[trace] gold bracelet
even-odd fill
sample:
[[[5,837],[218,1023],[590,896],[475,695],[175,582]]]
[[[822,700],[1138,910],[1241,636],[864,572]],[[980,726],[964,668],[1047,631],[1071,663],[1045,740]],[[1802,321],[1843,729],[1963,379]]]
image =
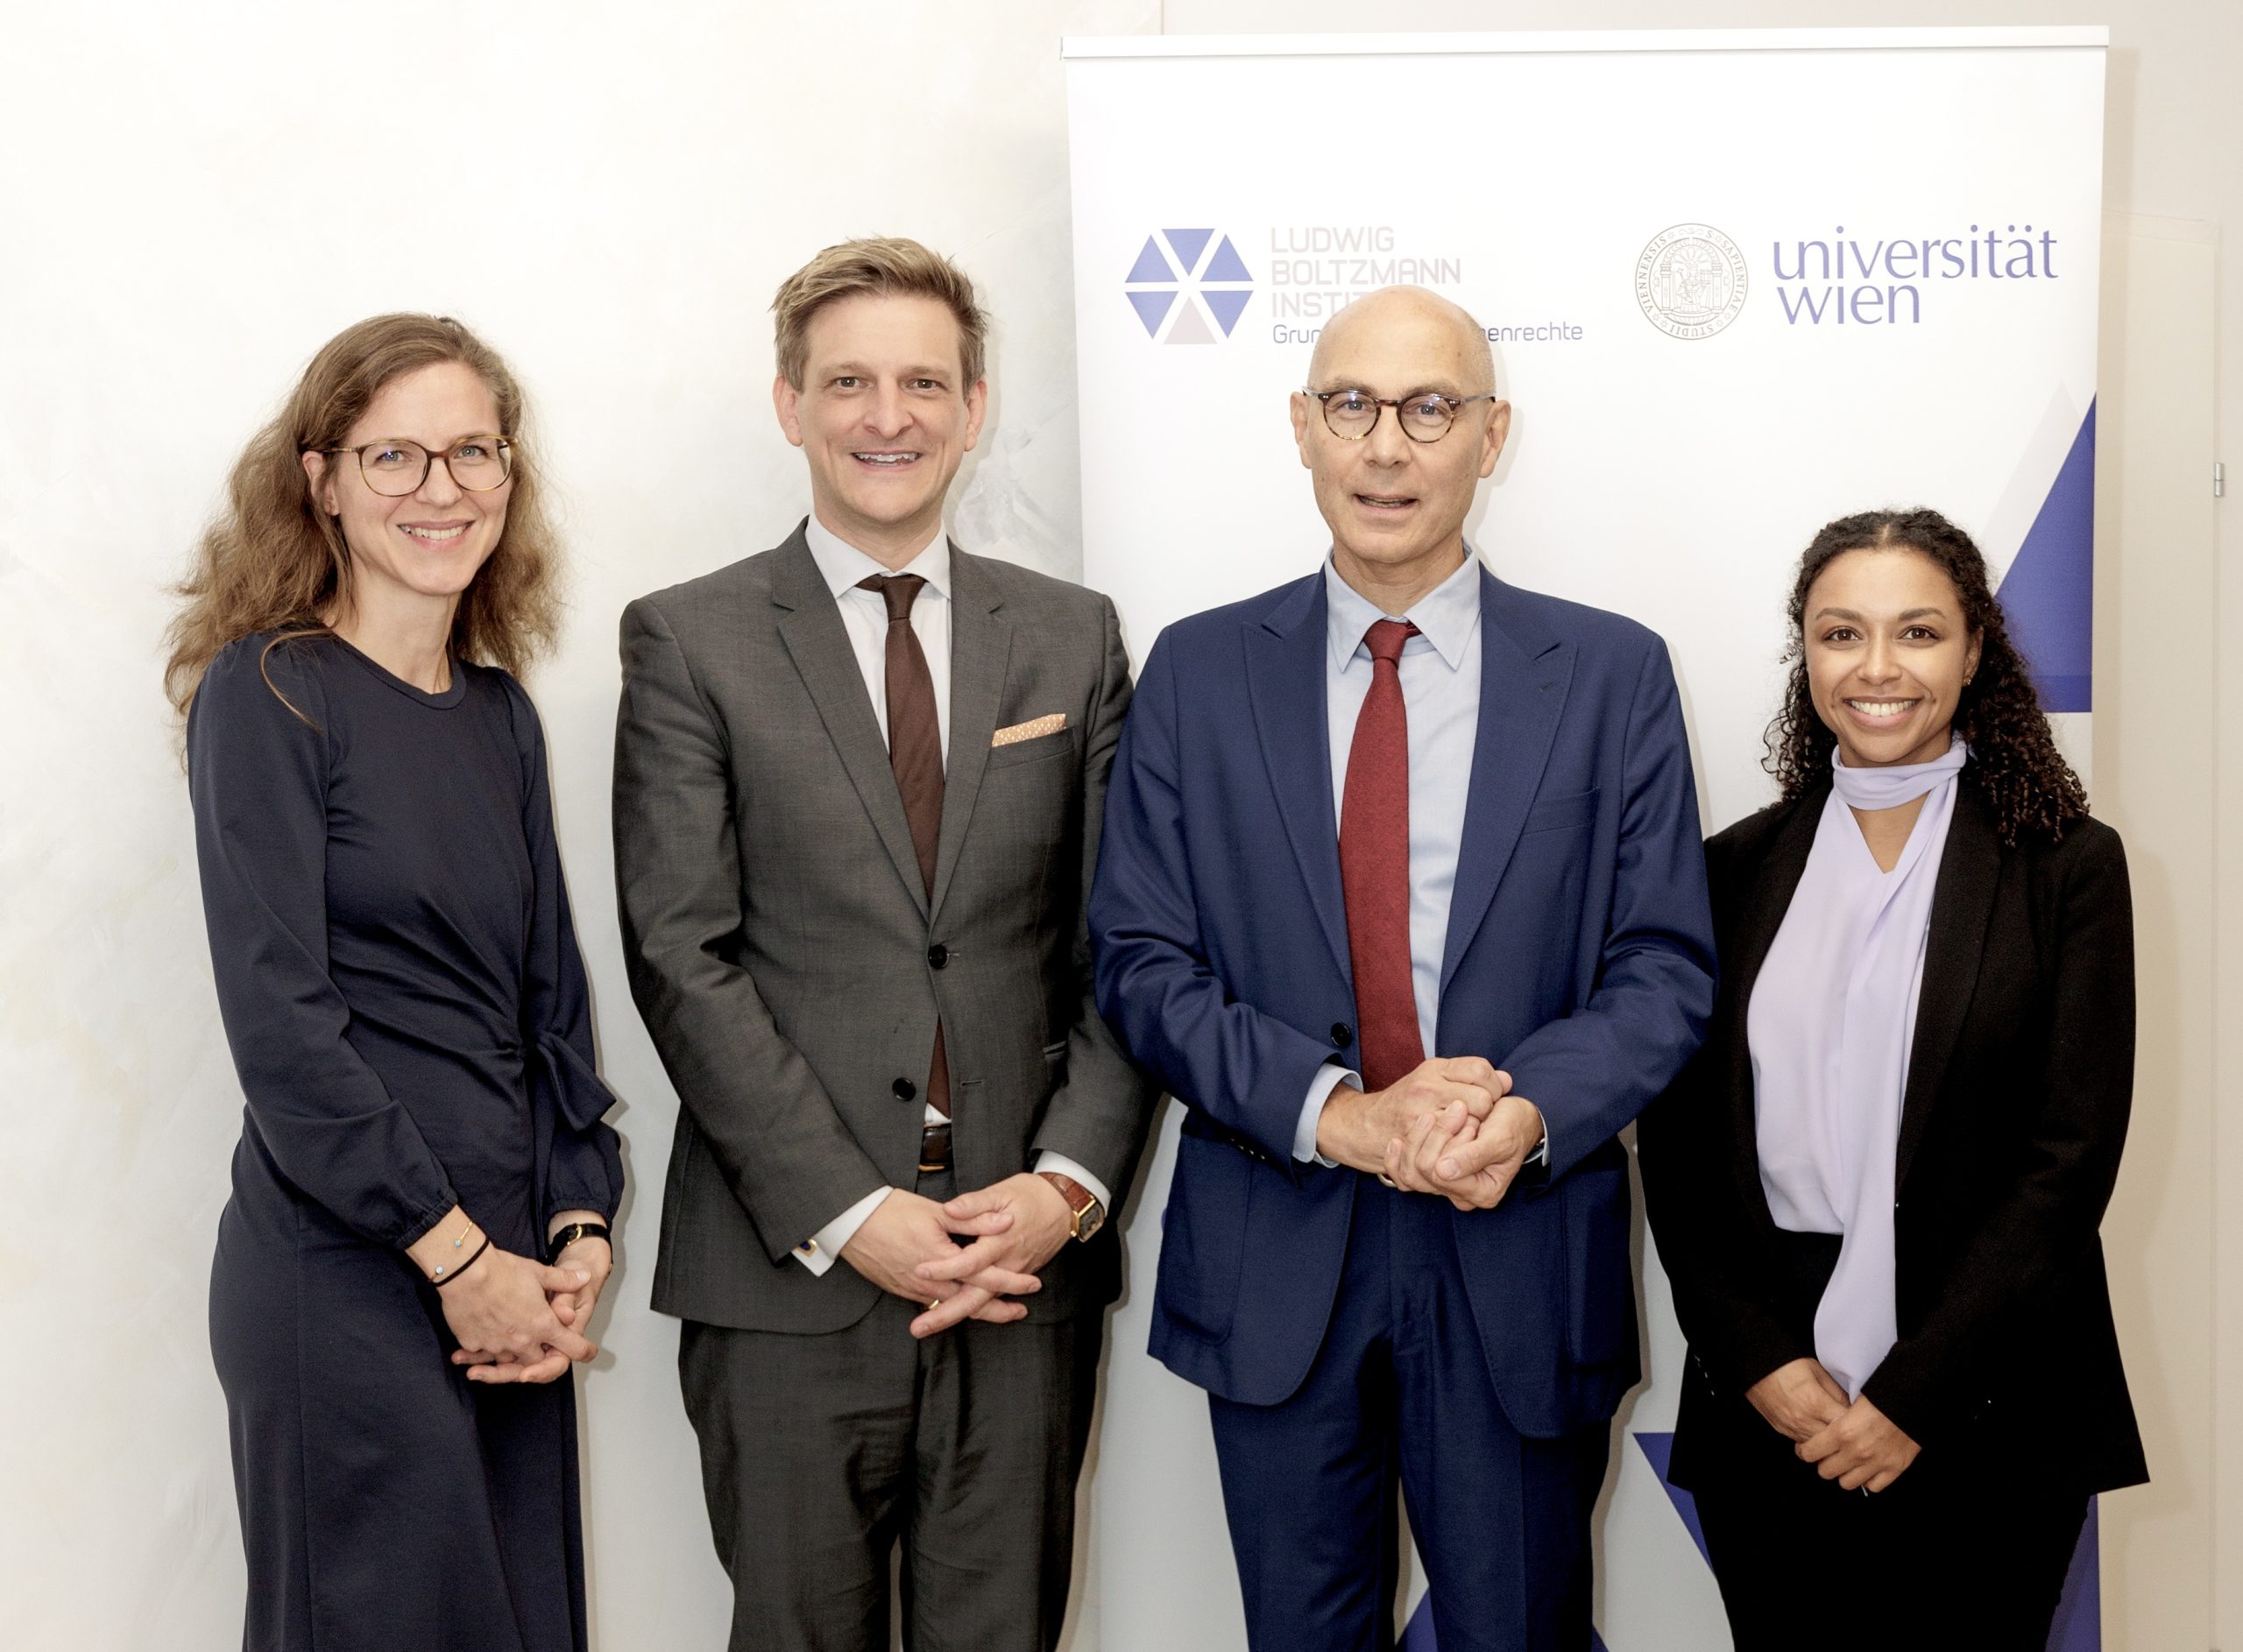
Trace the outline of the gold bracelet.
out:
[[[460,1235],[451,1242],[451,1249],[455,1255],[461,1250],[466,1239],[476,1232],[476,1225],[472,1218],[465,1218],[465,1225]],[[449,1272],[458,1271],[449,1263],[437,1265],[430,1275],[432,1283],[441,1283]]]

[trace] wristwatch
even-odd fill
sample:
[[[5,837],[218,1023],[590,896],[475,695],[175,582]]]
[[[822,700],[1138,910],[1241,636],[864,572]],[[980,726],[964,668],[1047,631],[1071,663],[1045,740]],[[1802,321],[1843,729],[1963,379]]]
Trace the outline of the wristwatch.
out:
[[[608,1226],[598,1223],[578,1222],[567,1225],[554,1233],[548,1241],[546,1257],[548,1266],[553,1264],[570,1246],[584,1238],[598,1238],[608,1243],[612,1249],[612,1239]]]
[[[1058,1190],[1069,1206],[1072,1218],[1070,1238],[1079,1241],[1087,1241],[1102,1228],[1106,1214],[1104,1207],[1092,1192],[1072,1178],[1057,1171],[1046,1170],[1038,1173]]]

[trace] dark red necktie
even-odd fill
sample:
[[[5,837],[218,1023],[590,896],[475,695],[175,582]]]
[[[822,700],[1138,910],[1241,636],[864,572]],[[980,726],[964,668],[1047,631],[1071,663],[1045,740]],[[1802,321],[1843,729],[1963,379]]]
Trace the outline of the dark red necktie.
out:
[[[1340,852],[1362,1076],[1368,1091],[1384,1090],[1425,1060],[1413,992],[1410,929],[1408,731],[1397,663],[1405,643],[1419,629],[1406,621],[1380,620],[1369,626],[1364,641],[1372,657],[1373,679],[1355,726],[1343,789]]]
[[[945,778],[939,722],[930,669],[909,619],[911,606],[926,581],[917,575],[885,575],[864,578],[860,587],[880,594],[886,605],[885,684],[891,767],[899,790],[925,892],[932,894],[940,829]],[[945,1039],[938,1021],[927,1084],[927,1102],[947,1119],[952,1111]]]

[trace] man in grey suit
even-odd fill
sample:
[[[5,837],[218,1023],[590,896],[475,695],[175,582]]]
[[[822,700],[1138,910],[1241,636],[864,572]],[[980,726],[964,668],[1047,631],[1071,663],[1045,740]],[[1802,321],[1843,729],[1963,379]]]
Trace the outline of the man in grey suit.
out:
[[[984,416],[983,317],[964,274],[915,242],[876,239],[829,248],[782,286],[776,300],[779,421],[809,462],[813,513],[779,547],[629,605],[613,799],[619,894],[633,992],[683,1102],[667,1180],[654,1306],[683,1319],[679,1364],[717,1546],[735,1586],[732,1648],[886,1648],[890,1554],[902,1543],[906,1644],[919,1652],[1048,1652],[1059,1634],[1070,1572],[1075,1484],[1087,1438],[1104,1311],[1119,1290],[1119,1239],[1102,1228],[1140,1154],[1154,1097],[1094,1011],[1084,916],[1108,771],[1130,691],[1116,612],[1104,597],[950,545],[942,505]]]

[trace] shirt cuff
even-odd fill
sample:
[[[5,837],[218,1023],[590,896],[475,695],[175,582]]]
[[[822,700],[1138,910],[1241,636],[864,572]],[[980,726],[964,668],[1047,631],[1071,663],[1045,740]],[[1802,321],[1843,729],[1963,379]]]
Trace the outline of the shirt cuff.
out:
[[[1106,1184],[1078,1162],[1061,1154],[1046,1150],[1039,1154],[1035,1165],[1035,1173],[1054,1172],[1068,1176],[1089,1191],[1109,1216],[1114,1205]]]
[[[794,1250],[794,1258],[817,1276],[824,1276],[867,1219],[895,1189],[880,1187],[859,1200]]]
[[[1320,1116],[1333,1090],[1341,1082],[1350,1083],[1361,1089],[1362,1080],[1357,1072],[1329,1062],[1320,1068],[1312,1079],[1297,1126],[1291,1153],[1295,1160],[1305,1162],[1313,1161],[1327,1168],[1334,1168],[1337,1162],[1316,1151],[1315,1143]]]

